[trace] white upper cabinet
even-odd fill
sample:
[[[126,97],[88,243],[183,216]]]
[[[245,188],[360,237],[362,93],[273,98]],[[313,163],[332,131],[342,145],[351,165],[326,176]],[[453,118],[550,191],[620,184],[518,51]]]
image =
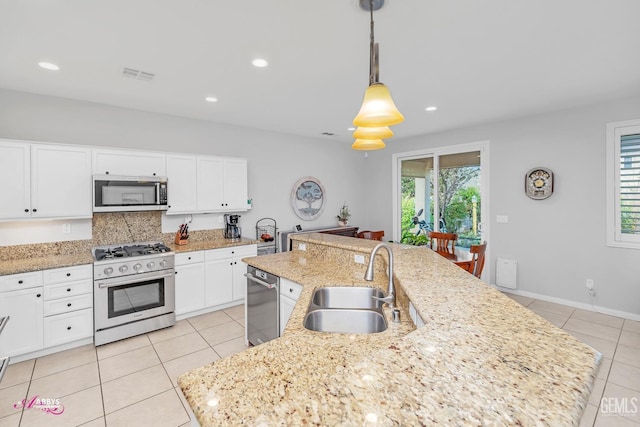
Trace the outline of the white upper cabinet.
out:
[[[225,159],[224,164],[224,206],[225,210],[247,210],[248,189],[247,166],[247,161],[244,159]]]
[[[31,183],[32,217],[53,218],[92,217],[92,191],[90,149],[82,147],[73,146],[33,145],[31,153]]]
[[[0,220],[32,218],[88,218],[92,216],[91,199],[91,157],[89,148],[77,146],[34,144],[10,141],[0,141],[0,178],[6,184],[0,190],[0,199],[12,202],[0,205]]]
[[[196,156],[190,155],[168,154],[166,160],[167,180],[167,191],[168,205],[167,214],[171,214],[192,213],[197,211],[197,185]]]
[[[198,208],[202,211],[214,212],[223,210],[224,198],[223,190],[224,176],[224,161],[222,158],[210,157],[199,157],[198,160]]]
[[[162,177],[167,175],[166,166],[166,154],[154,152],[129,150],[93,149],[93,174],[103,174],[133,176],[155,176]]]
[[[0,204],[0,219],[9,219],[30,218],[31,214],[30,185],[30,144],[22,143],[14,143],[7,141],[0,141],[0,181],[5,183],[0,189],[0,199],[3,201]]]
[[[166,214],[201,213],[208,212],[241,211],[247,210],[247,163],[246,159],[224,158],[209,156],[194,156],[174,154],[167,154],[167,169],[169,208]]]

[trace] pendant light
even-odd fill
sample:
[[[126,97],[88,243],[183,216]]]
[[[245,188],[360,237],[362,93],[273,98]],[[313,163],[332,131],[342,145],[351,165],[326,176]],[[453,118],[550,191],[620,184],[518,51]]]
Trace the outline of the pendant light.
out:
[[[386,139],[392,137],[393,133],[387,125],[383,127],[359,127],[354,131],[353,136],[356,139]]]
[[[385,143],[380,139],[358,139],[352,144],[352,149],[357,150],[362,150],[371,151],[385,148]]]
[[[369,139],[378,140],[383,137],[373,131],[365,131],[366,128],[384,129],[386,127],[400,123],[405,119],[396,107],[389,90],[383,83],[379,82],[379,62],[378,45],[374,40],[373,0],[369,0],[370,22],[370,61],[369,86],[366,90],[363,102],[359,112],[352,123],[360,128],[355,132],[369,132],[363,135],[354,133],[354,137],[358,139]],[[378,1],[378,8],[382,7],[383,1]],[[353,148],[358,144],[357,140]],[[363,0],[360,1],[362,7]]]

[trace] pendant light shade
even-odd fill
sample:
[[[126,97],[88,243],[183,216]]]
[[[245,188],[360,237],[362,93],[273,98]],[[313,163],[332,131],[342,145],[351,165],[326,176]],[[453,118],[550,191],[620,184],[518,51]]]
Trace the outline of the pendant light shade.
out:
[[[354,126],[377,127],[389,126],[404,122],[404,117],[399,111],[394,103],[389,90],[384,84],[378,82],[369,86],[366,90],[362,106],[358,114],[353,121]]]
[[[388,126],[382,127],[359,127],[354,131],[353,136],[356,139],[384,139],[391,138],[394,134]]]
[[[377,0],[374,10],[374,0],[368,0],[370,19],[370,37],[369,85],[366,89],[363,102],[359,111],[352,123],[358,127],[353,135],[356,140],[351,147],[356,150],[376,150],[384,148],[385,144],[382,139],[392,137],[393,133],[388,127],[404,121],[404,117],[396,107],[389,90],[384,84],[379,82],[379,49],[374,37],[374,28],[373,11],[382,7],[384,0]],[[364,9],[365,0],[360,0],[360,6]]]
[[[369,139],[358,139],[352,144],[352,149],[357,150],[362,150],[371,151],[385,148],[385,143],[380,139],[371,140]]]

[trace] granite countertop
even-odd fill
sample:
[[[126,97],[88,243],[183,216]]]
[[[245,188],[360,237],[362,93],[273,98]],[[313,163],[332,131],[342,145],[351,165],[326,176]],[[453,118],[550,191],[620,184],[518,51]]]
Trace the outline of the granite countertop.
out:
[[[601,358],[598,352],[428,249],[393,244],[396,284],[414,304],[425,323],[425,327],[414,328],[403,305],[402,324],[393,324],[383,333],[366,335],[319,333],[304,329],[302,322],[313,288],[338,284],[371,285],[362,279],[363,267],[345,261],[356,250],[367,254],[377,242],[309,233],[294,239],[333,248],[322,255],[297,251],[245,259],[251,265],[302,284],[303,289],[282,337],[183,374],[178,382],[201,425],[393,425],[443,424],[447,425],[577,425],[587,404]],[[386,286],[386,278],[379,274],[373,284],[382,288]]]
[[[0,275],[6,275],[36,271],[55,268],[59,268],[93,263],[93,257],[90,251],[79,253],[66,255],[38,256],[31,257],[27,256],[21,259],[7,260],[0,261]]]
[[[226,239],[222,237],[220,238],[198,241],[194,241],[188,240],[188,243],[184,245],[178,245],[174,243],[168,243],[167,246],[176,253],[180,253],[213,249],[218,249],[228,247],[256,244],[259,241],[245,238],[235,239]]]
[[[92,264],[94,260],[90,249],[73,254],[42,256],[39,254],[30,254],[28,251],[24,253],[22,258],[9,260],[4,260],[0,261],[0,275],[6,275],[79,265],[88,264]],[[238,240],[234,240],[222,238],[215,238],[213,239],[198,241],[191,241],[186,245],[176,245],[172,243],[166,244],[170,249],[176,253],[213,249],[245,245],[256,244],[258,241],[244,238]]]

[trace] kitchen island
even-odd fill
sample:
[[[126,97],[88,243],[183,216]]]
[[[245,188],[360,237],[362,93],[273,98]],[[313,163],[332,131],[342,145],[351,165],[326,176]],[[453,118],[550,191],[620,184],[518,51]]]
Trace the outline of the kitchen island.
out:
[[[308,331],[301,324],[314,289],[325,285],[370,286],[363,279],[365,266],[353,262],[355,253],[368,255],[377,242],[322,234],[295,235],[293,252],[244,259],[248,264],[302,284],[303,290],[282,337],[183,374],[178,381],[200,425],[432,425],[578,425],[596,376],[601,357],[599,353],[428,249],[392,244],[395,264],[394,278],[403,321],[378,334],[339,334]],[[375,262],[378,266],[373,285],[386,289],[386,279],[382,259]],[[408,315],[409,300],[426,325],[416,330]]]

